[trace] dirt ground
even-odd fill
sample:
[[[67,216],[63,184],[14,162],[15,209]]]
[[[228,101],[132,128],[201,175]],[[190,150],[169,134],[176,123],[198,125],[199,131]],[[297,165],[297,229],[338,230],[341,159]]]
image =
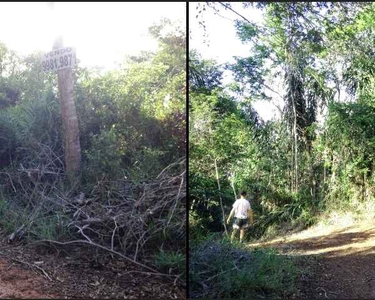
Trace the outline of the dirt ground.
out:
[[[282,238],[275,239],[265,242],[249,244],[249,247],[274,247],[280,250],[285,254],[296,257],[298,269],[302,271],[298,273],[297,286],[297,292],[293,295],[289,295],[294,299],[375,299],[375,221],[365,221],[346,225],[317,226],[296,234],[287,235]]]
[[[59,249],[49,249],[47,252],[46,247],[31,245],[10,245],[6,243],[6,237],[0,237],[0,298],[54,298],[67,299],[80,298],[107,299],[111,298],[132,299],[186,299],[186,289],[175,284],[172,280],[145,273],[140,273],[137,267],[121,260],[112,260],[105,255],[100,255],[101,259],[93,259],[92,249],[72,249],[66,252]]]

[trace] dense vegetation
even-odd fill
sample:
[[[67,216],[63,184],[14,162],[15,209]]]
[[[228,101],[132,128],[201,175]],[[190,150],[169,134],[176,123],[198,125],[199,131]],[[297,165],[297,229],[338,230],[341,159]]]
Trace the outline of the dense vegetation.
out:
[[[228,215],[236,194],[243,188],[254,195],[253,205],[255,224],[248,232],[248,238],[257,238],[272,234],[282,229],[300,229],[336,214],[350,212],[354,218],[371,217],[374,213],[374,128],[375,123],[374,78],[374,52],[373,48],[375,19],[374,3],[315,2],[311,3],[244,3],[245,11],[256,7],[264,12],[264,25],[257,24],[247,19],[245,14],[236,14],[235,25],[239,39],[249,47],[249,57],[236,57],[236,62],[222,67],[212,61],[202,60],[196,51],[190,51],[189,148],[190,152],[189,171],[190,238],[196,240],[214,231],[225,231],[223,214]],[[257,100],[270,101],[278,105],[280,116],[264,123],[259,117],[251,104]],[[215,3],[207,2],[198,6],[197,17],[201,17],[210,10],[231,9],[231,4],[226,2]],[[222,85],[222,72],[226,69],[232,71],[236,82],[226,86]],[[282,85],[281,90],[277,88],[278,83]]]
[[[56,73],[42,73],[39,52],[22,58],[4,44],[0,44],[0,202],[1,228],[10,234],[9,241],[45,241],[62,243],[81,242],[123,257],[129,257],[136,262],[152,257],[147,265],[164,273],[180,275],[179,280],[184,279],[185,243],[185,207],[186,103],[186,43],[185,30],[165,19],[160,24],[150,27],[150,34],[160,43],[156,53],[145,52],[133,57],[128,57],[118,69],[104,72],[97,68],[86,68],[78,67],[74,69],[74,94],[78,115],[82,156],[81,175],[72,187],[65,175],[62,125]]]

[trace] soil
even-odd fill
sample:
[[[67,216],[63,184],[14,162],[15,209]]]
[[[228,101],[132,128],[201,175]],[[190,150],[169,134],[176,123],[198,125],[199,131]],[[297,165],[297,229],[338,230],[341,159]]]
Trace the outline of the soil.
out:
[[[107,253],[96,253],[91,249],[87,249],[80,247],[71,248],[67,251],[39,245],[8,245],[5,236],[1,236],[0,243],[0,298],[58,298],[63,299],[80,298],[107,299],[111,298],[132,299],[186,299],[186,292],[185,287],[178,286],[171,279],[145,273],[139,273],[139,268],[124,260],[112,259]]]
[[[347,225],[317,226],[299,233],[287,235],[282,238],[275,239],[265,242],[249,244],[249,247],[273,247],[279,249],[283,254],[295,257],[299,271],[296,286],[296,292],[292,295],[287,296],[294,299],[375,299],[375,222],[364,221]]]

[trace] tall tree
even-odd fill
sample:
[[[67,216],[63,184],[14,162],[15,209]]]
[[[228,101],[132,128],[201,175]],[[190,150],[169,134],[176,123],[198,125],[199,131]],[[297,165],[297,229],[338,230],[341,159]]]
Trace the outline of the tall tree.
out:
[[[71,68],[68,68],[58,71],[58,83],[59,95],[63,127],[64,145],[65,157],[66,171],[69,179],[72,185],[77,179],[76,177],[80,171],[81,155],[81,151],[79,129],[77,112],[76,111],[76,107],[73,95],[74,86],[73,77]],[[59,49],[63,48],[63,43],[62,36],[60,36],[55,40],[54,49]]]

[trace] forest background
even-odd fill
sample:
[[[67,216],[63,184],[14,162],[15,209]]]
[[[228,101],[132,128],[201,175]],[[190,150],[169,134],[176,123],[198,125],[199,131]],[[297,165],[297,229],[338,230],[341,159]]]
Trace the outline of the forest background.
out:
[[[320,222],[327,224],[374,217],[375,210],[374,193],[374,83],[374,52],[373,48],[375,19],[374,3],[349,3],[327,2],[299,3],[243,3],[241,12],[228,2],[193,3],[190,7],[204,34],[207,14],[232,14],[237,37],[248,49],[247,55],[233,57],[233,61],[219,64],[207,58],[203,59],[196,49],[189,49],[189,225],[192,244],[191,291],[193,295],[204,295],[208,290],[217,297],[238,297],[242,290],[271,289],[281,288],[282,278],[287,281],[293,276],[280,275],[279,260],[275,259],[271,265],[264,262],[273,254],[258,252],[259,264],[253,263],[240,275],[229,272],[234,262],[228,258],[234,250],[225,244],[215,249],[212,232],[217,232],[216,237],[229,230],[224,223],[240,190],[246,190],[255,197],[252,202],[255,224],[248,232],[248,240],[284,235],[287,231],[297,231]],[[255,108],[254,102],[272,103],[278,113],[266,120],[262,119]],[[201,274],[203,262],[211,266],[213,270],[229,270],[215,283],[210,279],[216,272]],[[250,17],[254,10],[262,11],[262,22],[256,22]],[[269,270],[257,279],[247,275],[255,270]],[[223,72],[232,74],[234,80],[223,80]],[[217,289],[219,284],[227,287],[226,291]],[[231,261],[225,268],[222,264],[225,260]]]

